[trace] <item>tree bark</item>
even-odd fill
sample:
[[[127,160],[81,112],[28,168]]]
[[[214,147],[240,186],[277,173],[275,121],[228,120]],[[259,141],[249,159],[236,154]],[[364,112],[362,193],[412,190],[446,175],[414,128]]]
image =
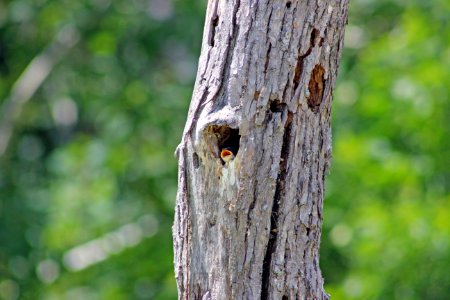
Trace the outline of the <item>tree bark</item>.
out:
[[[337,73],[347,17],[347,0],[289,1],[209,0],[196,83],[182,140],[177,150],[179,165],[179,185],[173,230],[175,259],[175,271],[180,299],[329,299],[323,288],[323,280],[319,267],[319,256],[324,188],[324,178],[331,156],[331,137],[330,118],[332,93]],[[224,162],[219,155],[222,148],[232,149],[236,156],[232,161]]]

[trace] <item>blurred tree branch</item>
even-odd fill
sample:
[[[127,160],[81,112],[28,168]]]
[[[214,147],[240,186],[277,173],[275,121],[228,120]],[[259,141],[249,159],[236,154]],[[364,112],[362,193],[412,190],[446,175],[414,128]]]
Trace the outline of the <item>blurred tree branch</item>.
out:
[[[31,61],[13,85],[9,97],[6,98],[0,110],[0,157],[4,154],[7,149],[9,142],[14,130],[14,124],[20,115],[25,104],[30,100],[52,71],[57,64],[78,42],[80,38],[79,32],[75,27],[67,25],[61,28],[49,45],[38,55]]]

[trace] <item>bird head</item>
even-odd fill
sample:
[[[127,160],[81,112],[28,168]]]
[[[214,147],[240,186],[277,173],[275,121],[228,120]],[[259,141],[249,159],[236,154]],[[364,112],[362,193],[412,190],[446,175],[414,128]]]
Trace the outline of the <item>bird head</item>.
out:
[[[235,158],[235,154],[232,148],[228,147],[221,149],[220,155],[221,159],[226,163],[234,159]]]

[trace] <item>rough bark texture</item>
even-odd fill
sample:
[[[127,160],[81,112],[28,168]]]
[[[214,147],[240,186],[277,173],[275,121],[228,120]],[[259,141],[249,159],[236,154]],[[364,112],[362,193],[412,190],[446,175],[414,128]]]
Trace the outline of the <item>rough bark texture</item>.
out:
[[[330,117],[332,92],[338,68],[345,24],[347,20],[347,0],[287,1],[209,0],[197,78],[187,122],[181,143],[177,150],[179,162],[179,181],[174,228],[175,269],[180,299],[327,299],[319,266],[319,247],[321,234],[324,179],[331,155],[331,140]],[[230,144],[239,145],[235,159],[225,164],[219,156],[220,149]]]

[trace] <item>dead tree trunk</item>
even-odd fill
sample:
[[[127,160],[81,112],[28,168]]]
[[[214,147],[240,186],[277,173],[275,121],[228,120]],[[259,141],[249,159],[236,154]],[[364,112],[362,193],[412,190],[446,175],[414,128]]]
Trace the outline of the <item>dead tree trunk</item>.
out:
[[[319,266],[319,247],[321,234],[324,179],[331,155],[331,140],[330,117],[332,92],[337,73],[347,15],[347,0],[299,1],[272,0],[264,1],[236,0],[209,0],[198,72],[187,122],[177,154],[179,161],[179,181],[174,228],[175,269],[180,299],[327,299]],[[224,159],[219,155],[225,148]]]

